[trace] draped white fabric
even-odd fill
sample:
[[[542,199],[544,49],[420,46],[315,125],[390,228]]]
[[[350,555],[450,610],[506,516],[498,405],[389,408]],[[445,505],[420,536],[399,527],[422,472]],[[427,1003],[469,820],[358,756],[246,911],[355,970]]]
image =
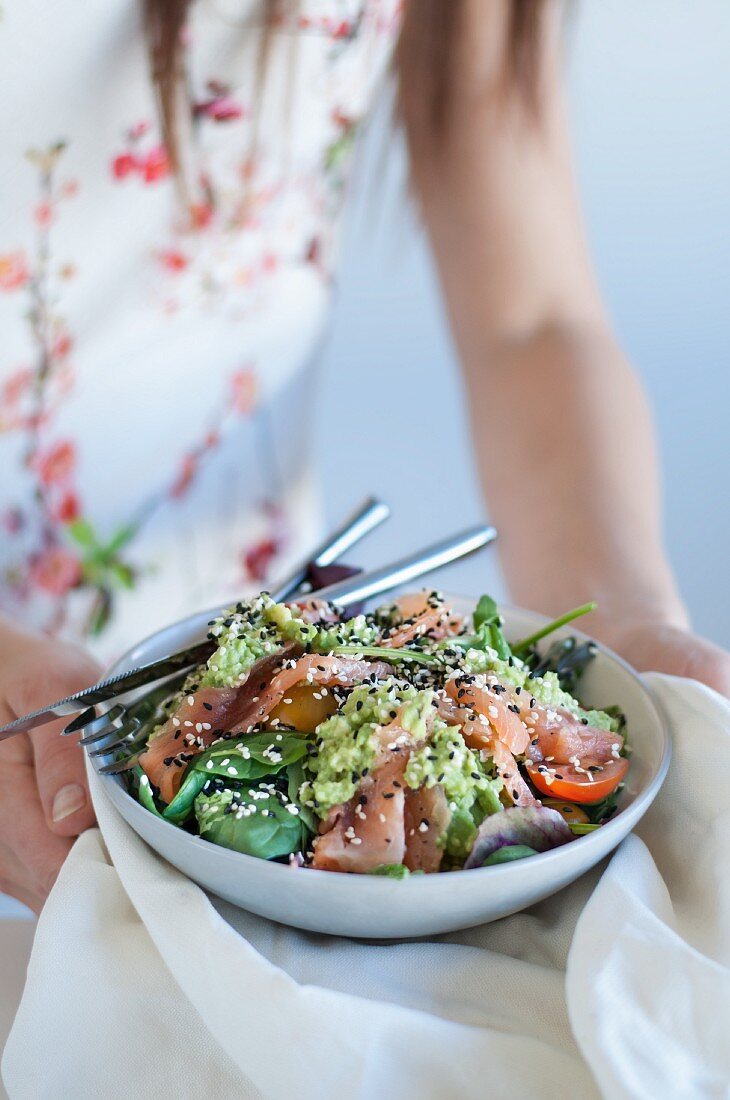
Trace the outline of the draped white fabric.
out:
[[[39,923],[23,1000],[6,1048],[2,1075],[11,1100],[188,1097],[385,1097],[678,1097],[725,1097],[730,1079],[730,895],[724,870],[729,829],[730,705],[698,684],[652,674],[648,679],[667,715],[674,736],[674,757],[667,783],[638,830],[602,866],[553,898],[500,922],[426,941],[378,945],[334,939],[288,929],[215,902],[149,850],[97,793],[99,828],[78,840]]]

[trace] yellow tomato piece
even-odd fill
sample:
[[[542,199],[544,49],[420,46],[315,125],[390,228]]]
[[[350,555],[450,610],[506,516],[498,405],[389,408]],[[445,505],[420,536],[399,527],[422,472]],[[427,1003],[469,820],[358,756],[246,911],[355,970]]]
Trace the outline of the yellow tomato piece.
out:
[[[557,810],[568,824],[588,823],[590,819],[583,809],[577,805],[560,799],[542,799],[542,804],[547,807]]]
[[[337,703],[328,689],[326,695],[322,695],[322,688],[316,685],[303,683],[289,689],[284,699],[271,711],[267,723],[270,727],[273,719],[278,719],[279,724],[291,727],[302,732],[313,732],[319,724],[336,712]]]

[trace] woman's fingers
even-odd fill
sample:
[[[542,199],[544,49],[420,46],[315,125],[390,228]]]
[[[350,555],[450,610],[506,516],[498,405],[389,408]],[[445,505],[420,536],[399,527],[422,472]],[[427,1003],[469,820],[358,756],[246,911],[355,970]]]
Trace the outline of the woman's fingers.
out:
[[[48,828],[60,836],[77,836],[94,823],[94,815],[86,780],[84,753],[78,742],[78,737],[61,737],[64,722],[55,722],[30,732],[30,738],[33,748],[37,787]]]
[[[0,743],[0,888],[39,912],[77,835],[93,824],[94,817],[86,782],[83,751],[75,739],[60,737],[64,722],[59,721]],[[88,686],[98,678],[99,669],[88,655],[72,646],[27,634],[5,620],[0,621],[0,725]]]
[[[65,738],[60,735],[65,721],[57,721],[31,731],[29,737],[33,750],[37,787],[48,828],[62,837],[75,836],[93,824],[94,817],[87,786],[83,750],[78,747],[78,738]],[[98,676],[98,669],[87,656],[70,648],[57,647],[52,654],[52,664],[47,658],[40,663],[46,673],[41,679],[36,673],[39,655],[23,662],[22,670],[9,681],[5,689],[8,705],[19,715],[88,687]]]
[[[72,844],[72,840],[64,836],[59,836],[49,830],[36,783],[34,754],[29,739],[24,735],[18,735],[0,745],[0,834],[4,848],[12,854],[0,866],[3,890],[24,901],[30,898],[45,899]]]

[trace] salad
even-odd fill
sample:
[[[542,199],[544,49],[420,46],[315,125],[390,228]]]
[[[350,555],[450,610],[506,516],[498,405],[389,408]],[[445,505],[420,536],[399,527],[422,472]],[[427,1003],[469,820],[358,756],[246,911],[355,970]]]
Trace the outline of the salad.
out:
[[[306,868],[397,877],[486,866],[526,857],[559,846],[599,827],[612,815],[628,766],[623,716],[614,708],[584,709],[575,694],[582,672],[595,655],[596,645],[571,638],[552,644],[541,657],[536,643],[594,605],[572,611],[529,637],[509,644],[494,600],[484,595],[468,618],[457,613],[439,592],[409,594],[365,614],[341,611],[311,596],[290,604],[276,603],[266,592],[239,604],[209,624],[209,636],[218,646],[207,662],[193,671],[172,695],[169,687],[145,698],[136,710],[147,736],[133,769],[126,773],[130,791],[147,810],[210,842],[253,856]]]

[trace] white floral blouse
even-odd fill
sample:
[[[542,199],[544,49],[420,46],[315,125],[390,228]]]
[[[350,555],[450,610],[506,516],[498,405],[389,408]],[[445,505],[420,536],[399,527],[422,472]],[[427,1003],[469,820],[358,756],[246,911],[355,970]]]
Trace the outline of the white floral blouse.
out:
[[[312,368],[330,301],[338,224],[355,137],[386,69],[399,22],[399,0],[303,0],[296,16],[275,28],[267,88],[255,116],[255,68],[262,9],[253,0],[197,0],[185,34],[186,100],[183,180],[172,173],[157,121],[137,0],[82,4],[75,0],[9,0],[0,19],[0,67],[5,92],[0,107],[0,610],[36,628],[85,638],[107,657],[157,625],[267,582],[316,530],[317,500],[308,460],[310,430],[316,423]]]

